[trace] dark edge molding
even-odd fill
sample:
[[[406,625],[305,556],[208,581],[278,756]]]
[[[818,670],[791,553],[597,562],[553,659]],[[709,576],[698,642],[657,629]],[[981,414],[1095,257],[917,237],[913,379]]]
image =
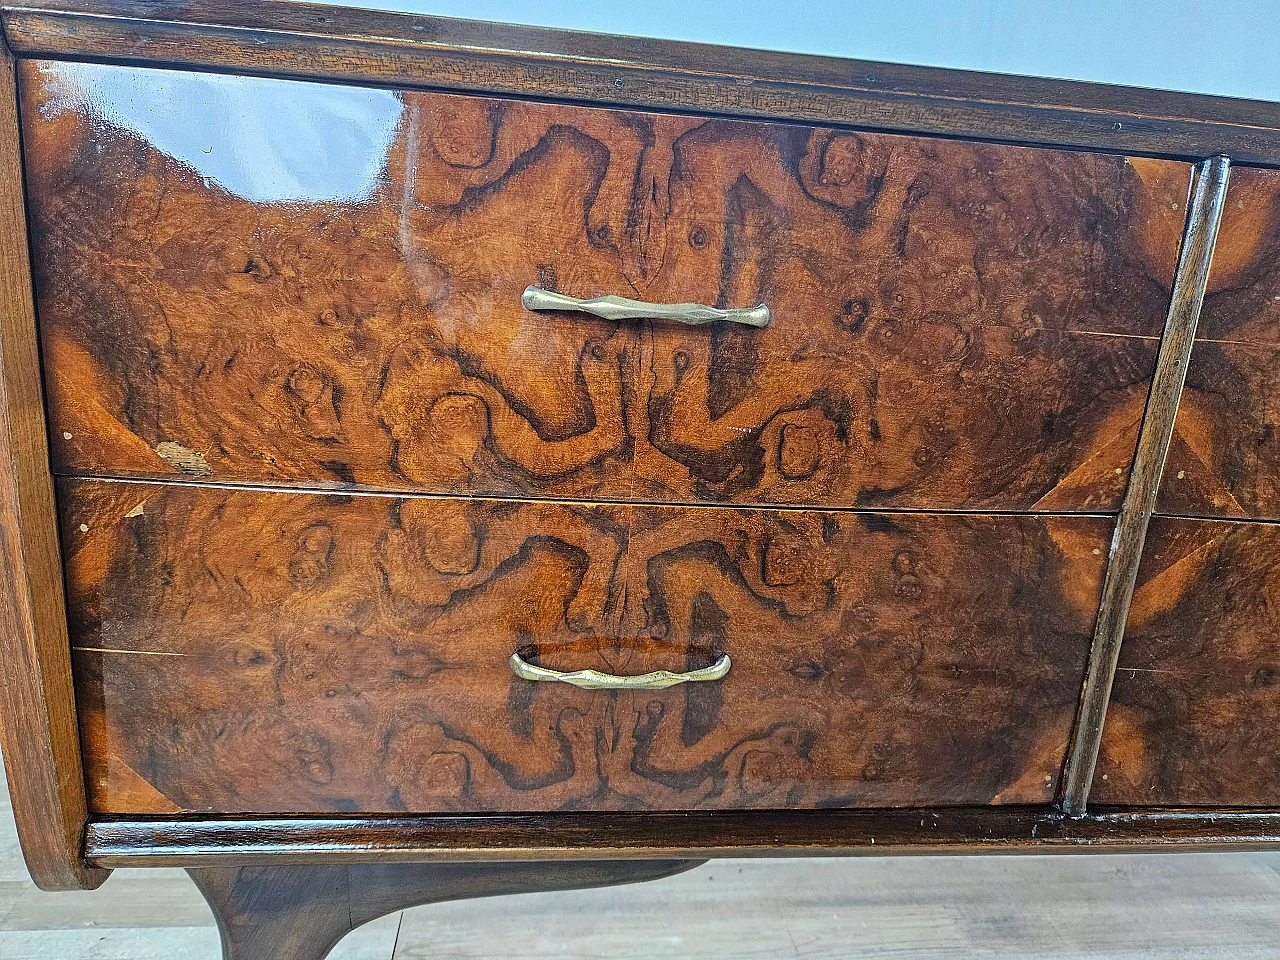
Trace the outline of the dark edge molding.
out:
[[[14,58],[0,45],[0,738],[20,844],[32,879],[45,890],[93,888],[104,882],[107,873],[85,867],[81,843],[88,815],[72,677],[57,523],[49,458],[26,223]]]
[[[21,56],[89,60],[353,83],[419,87],[559,100],[600,105],[767,119],[1193,159],[1228,153],[1236,163],[1280,165],[1280,104],[1224,97],[706,45],[265,0],[63,0],[0,2],[0,21],[10,47]]]
[[[1083,816],[1091,786],[1125,626],[1147,532],[1172,435],[1225,202],[1230,164],[1225,156],[1217,156],[1198,166],[1167,317],[1126,492],[1117,518],[1081,698],[1061,780],[1059,800],[1062,811],[1069,816]]]
[[[1244,850],[1280,849],[1280,812],[1232,809],[1112,809],[1073,819],[1049,807],[981,807],[901,810],[746,812],[719,811],[637,814],[548,813],[526,815],[408,816],[345,818],[297,818],[94,820],[87,831],[87,860],[101,867],[256,865],[381,862],[577,860],[920,854],[1183,851],[1206,848]]]

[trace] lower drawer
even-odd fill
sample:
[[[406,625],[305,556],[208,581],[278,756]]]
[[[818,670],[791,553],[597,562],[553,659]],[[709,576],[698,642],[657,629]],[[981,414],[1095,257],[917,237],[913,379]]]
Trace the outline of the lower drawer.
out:
[[[1276,807],[1280,802],[1280,645],[1275,620],[1280,603],[1280,524],[1158,517],[1152,519],[1130,611],[1090,798],[1094,803],[1124,805],[1227,806]]]
[[[1094,517],[947,515],[563,503],[284,492],[106,481],[65,481],[60,488],[77,688],[91,807],[99,813],[159,814],[183,811],[291,813],[862,807],[1045,802],[1054,795],[1097,607],[1111,520]],[[702,669],[728,654],[733,664],[724,678],[654,690],[601,690],[516,678],[508,664],[513,651],[542,668],[627,674]]]

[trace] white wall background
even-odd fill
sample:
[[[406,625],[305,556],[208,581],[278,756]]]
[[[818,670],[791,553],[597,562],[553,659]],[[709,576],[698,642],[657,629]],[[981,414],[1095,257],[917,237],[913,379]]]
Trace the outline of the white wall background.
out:
[[[1280,101],[1280,0],[803,0],[474,0],[345,0],[349,4],[399,11],[908,63],[1096,81]]]

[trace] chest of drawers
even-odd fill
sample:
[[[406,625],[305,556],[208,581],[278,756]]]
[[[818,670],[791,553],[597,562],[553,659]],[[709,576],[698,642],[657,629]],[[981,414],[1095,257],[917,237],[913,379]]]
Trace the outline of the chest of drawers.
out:
[[[409,902],[660,877],[710,856],[939,850],[1188,848],[1271,844],[1280,833],[1279,663],[1269,627],[1280,456],[1270,420],[1280,301],[1280,111],[1265,104],[289,5],[74,3],[0,9],[8,50],[0,108],[5,223],[1,506],[6,581],[1,732],[24,850],[34,878],[48,888],[95,887],[115,865],[187,866],[218,913],[228,957],[320,956],[349,926]]]

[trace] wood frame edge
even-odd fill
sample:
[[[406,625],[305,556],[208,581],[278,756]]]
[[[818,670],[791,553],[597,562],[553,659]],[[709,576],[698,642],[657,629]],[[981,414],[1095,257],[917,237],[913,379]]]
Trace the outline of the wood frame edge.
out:
[[[83,838],[88,815],[72,677],[54,494],[49,460],[22,178],[15,59],[0,45],[0,249],[0,736],[21,848],[32,878],[43,890],[95,888],[105,880],[107,872],[88,868],[83,861]]]
[[[1105,719],[1149,522],[1154,512],[1161,477],[1171,441],[1224,208],[1231,164],[1226,156],[1217,156],[1204,161],[1197,169],[1165,325],[1124,498],[1115,525],[1097,617],[1078,708],[1060,782],[1059,805],[1068,816],[1084,815],[1100,749]]]
[[[17,55],[226,71],[246,75],[443,89],[504,96],[527,96],[606,106],[786,121],[1078,149],[1106,150],[1196,160],[1224,151],[1243,163],[1280,165],[1280,106],[1260,101],[1063,80],[1055,80],[648,39],[296,3],[182,0],[160,8],[135,0],[12,0],[0,7],[4,35]]]

